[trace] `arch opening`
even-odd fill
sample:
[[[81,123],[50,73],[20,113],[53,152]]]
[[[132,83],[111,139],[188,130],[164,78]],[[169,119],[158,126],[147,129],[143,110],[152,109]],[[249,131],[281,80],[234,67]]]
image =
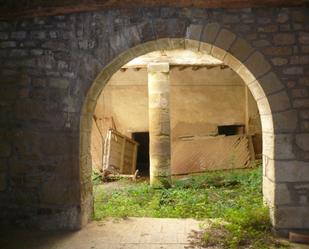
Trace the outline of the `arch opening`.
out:
[[[252,53],[246,61],[242,62],[230,53],[214,45],[187,39],[160,39],[160,40],[144,43],[128,50],[115,59],[101,72],[92,85],[88,93],[83,106],[80,127],[80,155],[81,199],[82,225],[87,223],[92,213],[92,194],[91,171],[92,167],[91,162],[91,143],[90,134],[92,127],[92,119],[98,98],[106,84],[114,74],[124,65],[135,58],[142,55],[159,50],[166,50],[183,49],[209,55],[221,61],[235,72],[242,80],[248,88],[257,104],[261,119],[263,139],[263,175],[266,176],[266,171],[272,171],[274,167],[273,161],[275,152],[274,143],[274,130],[273,119],[271,109],[264,90],[265,84],[276,77],[268,68],[264,68],[263,59],[259,53]],[[264,195],[265,200],[272,209],[274,202],[275,194],[274,192],[275,188],[274,184],[268,181],[264,177],[263,181]],[[261,67],[260,73],[255,74],[248,69],[252,63]],[[266,60],[265,62],[266,67],[268,67]]]

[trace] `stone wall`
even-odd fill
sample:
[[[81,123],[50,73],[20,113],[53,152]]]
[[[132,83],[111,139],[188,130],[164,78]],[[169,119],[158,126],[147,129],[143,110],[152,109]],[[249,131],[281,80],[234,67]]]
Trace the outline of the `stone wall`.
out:
[[[276,229],[283,231],[294,229],[309,229],[309,152],[309,13],[308,8],[227,9],[153,8],[137,8],[109,11],[23,19],[0,22],[0,88],[0,211],[1,223],[35,226],[44,229],[77,228],[86,222],[91,212],[91,193],[90,170],[84,166],[90,159],[88,154],[83,154],[89,146],[89,131],[85,130],[80,135],[80,126],[91,128],[86,117],[81,119],[82,106],[86,102],[83,113],[93,114],[96,99],[103,87],[95,79],[103,68],[114,59],[118,58],[112,68],[104,71],[106,77],[127,62],[127,58],[118,56],[138,45],[163,38],[174,38],[147,45],[148,50],[161,48],[167,42],[171,46],[185,44],[186,48],[208,49],[212,55],[234,65],[240,64],[231,55],[235,56],[246,67],[239,67],[237,72],[253,82],[250,86],[261,112],[264,137],[265,197],[273,208],[273,221]],[[135,52],[143,53],[136,48],[123,55],[133,58]],[[196,42],[184,42],[184,37]],[[206,42],[215,46],[205,47]],[[300,192],[303,187],[307,192]]]

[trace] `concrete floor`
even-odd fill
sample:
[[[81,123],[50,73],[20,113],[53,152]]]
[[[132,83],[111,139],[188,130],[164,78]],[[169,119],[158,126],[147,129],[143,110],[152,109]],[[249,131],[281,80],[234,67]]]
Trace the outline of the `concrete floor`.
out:
[[[83,229],[75,232],[49,233],[45,232],[17,231],[12,232],[8,231],[0,233],[0,249],[177,249],[192,248],[187,238],[192,230],[199,230],[199,222],[192,219],[167,219],[145,218],[129,218],[127,219],[112,219],[102,222],[93,222]],[[309,246],[295,245],[293,249],[309,249]]]

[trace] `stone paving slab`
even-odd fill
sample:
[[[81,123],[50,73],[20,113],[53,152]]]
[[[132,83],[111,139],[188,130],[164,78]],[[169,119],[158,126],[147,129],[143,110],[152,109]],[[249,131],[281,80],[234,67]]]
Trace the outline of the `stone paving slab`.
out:
[[[189,245],[188,236],[192,230],[199,230],[199,221],[191,219],[174,219],[142,218],[129,218],[125,219],[111,219],[99,222],[92,222],[83,229],[75,232],[63,232],[61,233],[21,231],[8,232],[8,231],[0,233],[0,249],[186,249]],[[301,245],[295,245],[292,249],[309,249],[309,246]]]

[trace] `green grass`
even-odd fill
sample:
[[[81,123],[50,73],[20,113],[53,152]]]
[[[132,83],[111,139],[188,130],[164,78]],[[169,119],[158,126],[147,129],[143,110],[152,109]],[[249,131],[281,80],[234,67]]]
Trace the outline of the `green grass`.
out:
[[[173,182],[173,187],[168,189],[152,189],[147,182],[141,182],[128,184],[125,188],[109,190],[105,190],[100,186],[95,186],[95,214],[94,219],[99,220],[109,217],[144,217],[193,218],[202,220],[208,218],[212,218],[210,227],[204,229],[204,231],[194,243],[198,243],[204,246],[218,245],[224,248],[236,249],[237,248],[284,248],[271,237],[270,232],[271,226],[267,208],[263,205],[262,194],[262,174],[261,166],[253,169],[225,171],[212,172],[190,177],[185,180],[177,180]]]

